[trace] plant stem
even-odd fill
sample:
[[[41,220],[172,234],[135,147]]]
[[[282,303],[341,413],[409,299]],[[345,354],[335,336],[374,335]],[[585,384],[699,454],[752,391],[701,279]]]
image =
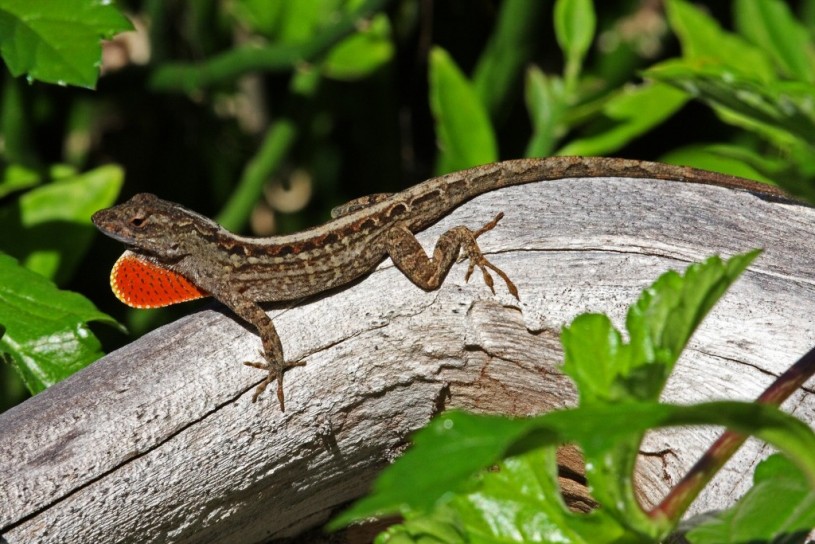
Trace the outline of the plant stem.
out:
[[[648,515],[652,518],[659,518],[677,521],[685,512],[692,502],[712,478],[732,456],[748,437],[737,432],[725,431],[689,471],[686,475]],[[813,348],[773,382],[757,399],[757,403],[778,406],[815,374],[815,348]]]
[[[239,182],[226,204],[217,216],[216,221],[229,231],[240,231],[245,226],[253,206],[255,205],[262,191],[263,186],[271,174],[277,170],[297,136],[297,128],[294,122],[288,118],[280,118],[269,128],[258,152],[247,164]]]
[[[314,59],[328,50],[341,40],[355,31],[360,20],[381,10],[389,0],[367,0],[360,8],[346,15],[334,25],[317,34],[315,38],[308,42],[299,44],[280,44],[264,47],[249,45],[235,48],[213,57],[202,63],[168,63],[158,67],[150,79],[151,89],[159,91],[178,91],[187,92],[209,86],[219,82],[231,81],[250,71],[290,71],[300,64]]]

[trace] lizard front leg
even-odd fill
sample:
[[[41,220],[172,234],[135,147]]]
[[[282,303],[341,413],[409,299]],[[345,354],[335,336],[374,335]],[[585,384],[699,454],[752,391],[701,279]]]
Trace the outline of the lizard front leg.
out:
[[[493,220],[475,231],[463,226],[454,227],[440,236],[435,246],[432,257],[428,257],[413,233],[403,224],[396,224],[388,232],[386,246],[387,251],[397,268],[405,274],[413,283],[426,290],[435,290],[440,286],[462,249],[469,260],[468,270],[465,276],[467,282],[476,265],[481,270],[485,283],[494,292],[493,280],[489,272],[491,270],[504,280],[511,294],[519,299],[517,288],[505,273],[486,259],[477,243],[478,237],[496,226],[503,216],[500,212]]]
[[[256,402],[258,398],[272,382],[277,381],[277,395],[282,412],[285,411],[283,380],[285,370],[295,366],[303,366],[306,362],[286,362],[283,354],[282,343],[271,319],[258,304],[248,299],[233,296],[220,300],[244,320],[256,328],[261,339],[263,348],[260,352],[265,362],[244,362],[245,365],[267,371],[267,376],[257,387],[251,401]]]

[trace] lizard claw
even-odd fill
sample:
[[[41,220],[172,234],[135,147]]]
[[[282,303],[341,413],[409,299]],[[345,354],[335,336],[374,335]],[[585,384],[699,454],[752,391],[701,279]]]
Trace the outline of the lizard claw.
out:
[[[258,385],[252,397],[252,403],[256,402],[259,397],[273,381],[277,381],[277,396],[282,411],[285,411],[285,403],[283,385],[283,376],[286,370],[292,367],[305,365],[305,361],[293,362],[288,362],[281,364],[266,360],[268,362],[243,362],[244,365],[263,370],[268,371],[267,375]],[[260,355],[264,358],[267,358],[264,352],[260,350]]]
[[[467,273],[465,275],[465,282],[468,282],[476,266],[478,266],[481,271],[485,283],[490,289],[493,294],[495,294],[494,283],[492,277],[486,267],[493,267],[483,256],[479,256],[478,258],[472,257],[469,262]]]
[[[520,300],[519,295],[517,288],[514,283],[501,269],[485,260],[484,265],[493,270],[497,275],[503,279],[510,293],[518,300]],[[483,273],[488,276],[486,269],[482,268]],[[487,284],[491,286],[492,281],[490,277],[490,282]]]
[[[470,244],[465,247],[470,260],[469,261],[468,269],[465,275],[465,281],[468,281],[476,266],[480,268],[485,283],[495,295],[494,282],[489,270],[493,271],[505,282],[510,293],[517,299],[519,299],[519,294],[516,286],[504,272],[499,268],[491,263],[485,258],[477,244],[476,239],[486,232],[493,229],[504,216],[503,212],[499,212],[494,219],[477,230],[472,233],[473,237]]]

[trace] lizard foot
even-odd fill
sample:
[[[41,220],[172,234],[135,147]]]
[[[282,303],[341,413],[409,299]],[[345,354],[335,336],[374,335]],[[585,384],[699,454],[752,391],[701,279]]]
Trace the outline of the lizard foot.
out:
[[[305,365],[306,361],[294,362],[286,362],[280,363],[273,361],[269,361],[264,352],[260,351],[261,356],[268,361],[260,363],[256,362],[243,362],[244,365],[263,370],[268,372],[266,377],[257,387],[252,398],[252,403],[256,402],[259,397],[273,381],[277,381],[277,396],[282,411],[285,411],[285,406],[283,384],[283,377],[286,370],[290,368]]]
[[[519,299],[519,294],[517,288],[505,272],[488,261],[477,244],[476,239],[483,234],[493,229],[504,216],[503,212],[499,212],[493,220],[486,224],[476,231],[472,233],[472,237],[465,241],[463,247],[469,259],[468,271],[465,275],[465,281],[468,281],[477,265],[481,271],[484,281],[494,294],[495,292],[493,279],[489,271],[491,270],[497,274],[505,282],[510,293],[517,299]]]

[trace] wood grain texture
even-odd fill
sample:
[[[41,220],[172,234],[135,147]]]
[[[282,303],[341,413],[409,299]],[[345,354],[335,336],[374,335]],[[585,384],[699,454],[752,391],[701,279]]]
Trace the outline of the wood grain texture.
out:
[[[141,338],[0,417],[0,542],[255,542],[295,536],[326,521],[336,507],[362,494],[377,471],[404,450],[409,435],[442,408],[460,407],[482,411],[529,414],[573,404],[575,390],[560,373],[559,327],[587,310],[609,313],[620,327],[627,305],[661,273],[717,253],[729,255],[756,247],[767,249],[699,329],[666,389],[665,399],[681,403],[724,398],[750,400],[815,343],[815,278],[812,242],[815,238],[815,210],[722,187],[664,181],[600,178],[536,183],[488,193],[468,203],[419,236],[427,249],[445,229],[460,224],[476,227],[502,210],[507,214],[499,226],[479,239],[483,249],[517,284],[522,301],[516,302],[500,284],[494,297],[476,275],[465,285],[466,262],[455,266],[440,291],[426,293],[415,287],[387,261],[368,277],[347,288],[289,307],[277,306],[271,312],[289,358],[309,361],[287,373],[287,412],[281,413],[271,395],[252,405],[251,392],[263,375],[239,362],[257,358],[258,337],[218,308],[200,311]],[[638,469],[644,500],[658,500],[716,436],[715,429],[649,435]],[[749,442],[694,507],[695,512],[726,506],[747,489],[755,463],[768,452],[758,442]],[[810,384],[786,403],[784,408],[815,424],[815,397]]]

